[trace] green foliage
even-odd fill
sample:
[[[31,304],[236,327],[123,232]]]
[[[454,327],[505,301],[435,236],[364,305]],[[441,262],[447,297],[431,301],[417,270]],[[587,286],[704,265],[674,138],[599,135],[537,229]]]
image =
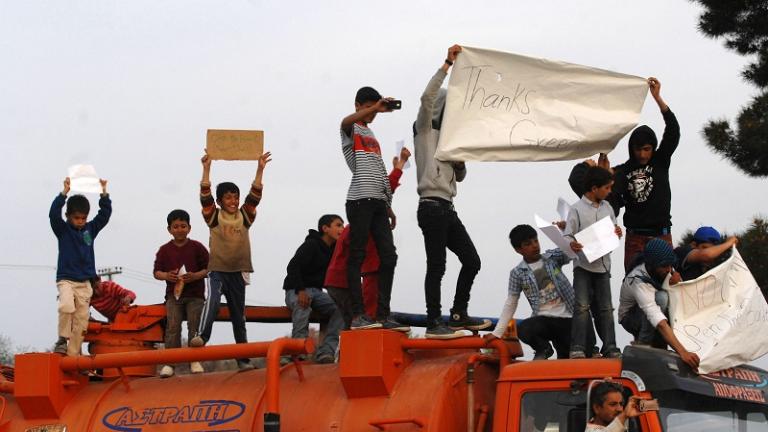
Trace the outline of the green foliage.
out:
[[[699,19],[699,31],[712,38],[724,38],[726,47],[744,55],[751,56],[756,59],[741,72],[744,79],[759,88],[760,92],[747,106],[742,109],[737,118],[738,129],[734,131],[728,120],[712,120],[703,128],[703,134],[708,144],[715,152],[724,156],[749,176],[760,177],[768,176],[768,154],[766,140],[768,133],[768,1],[734,0],[691,0],[705,8]]]

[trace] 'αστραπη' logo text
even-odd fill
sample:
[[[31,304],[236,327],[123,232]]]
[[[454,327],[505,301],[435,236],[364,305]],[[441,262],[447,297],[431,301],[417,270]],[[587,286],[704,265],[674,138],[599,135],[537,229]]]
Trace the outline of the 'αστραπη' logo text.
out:
[[[112,410],[105,414],[102,420],[103,425],[111,430],[123,432],[141,432],[145,429],[152,430],[152,425],[185,424],[199,424],[193,427],[198,428],[201,422],[210,427],[225,424],[238,418],[244,413],[245,405],[239,402],[228,400],[202,400],[193,405],[150,407],[137,409],[127,406],[120,407]]]

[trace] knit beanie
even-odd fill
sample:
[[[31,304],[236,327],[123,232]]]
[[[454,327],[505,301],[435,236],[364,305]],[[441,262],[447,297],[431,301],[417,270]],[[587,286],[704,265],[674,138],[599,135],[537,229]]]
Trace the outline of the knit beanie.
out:
[[[645,125],[641,125],[634,130],[629,139],[630,158],[632,154],[631,151],[636,146],[641,146],[646,144],[650,144],[655,152],[658,143],[657,138],[655,133],[649,126]]]
[[[656,268],[670,265],[674,265],[676,261],[676,257],[672,248],[667,242],[659,238],[654,238],[646,244],[643,254],[645,259],[645,263],[651,268]]]

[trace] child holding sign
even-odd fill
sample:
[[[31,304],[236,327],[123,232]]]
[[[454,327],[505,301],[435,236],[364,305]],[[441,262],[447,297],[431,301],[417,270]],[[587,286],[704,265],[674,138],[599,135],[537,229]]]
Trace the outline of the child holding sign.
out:
[[[599,315],[594,317],[597,324],[597,330],[603,344],[601,352],[606,357],[620,357],[621,353],[616,345],[610,282],[611,261],[609,253],[589,263],[582,254],[575,264],[573,285],[575,293],[576,304],[573,315],[570,358],[585,358],[585,347],[587,340],[587,331],[591,327],[589,317],[591,306],[594,302]],[[588,168],[584,178],[585,194],[571,208],[566,223],[565,236],[572,240],[571,247],[574,252],[580,252],[583,247],[575,238],[575,234],[606,217],[610,217],[615,227],[615,234],[621,238],[622,230],[616,223],[616,218],[611,206],[605,199],[611,192],[613,184],[613,176],[610,171],[598,166]]]
[[[112,210],[110,197],[106,190],[107,180],[100,180],[101,194],[99,201],[99,211],[93,220],[87,221],[90,205],[88,199],[82,195],[74,195],[67,199],[70,188],[70,178],[66,177],[63,189],[52,202],[49,214],[50,224],[58,242],[58,256],[56,278],[56,283],[59,295],[59,323],[58,327],[59,337],[54,348],[54,352],[67,355],[79,355],[87,327],[89,312],[89,305],[92,294],[91,280],[97,277],[95,268],[94,241],[99,232],[105,227],[110,218]],[[61,211],[66,202],[65,221],[61,216]]]
[[[199,334],[190,341],[190,346],[198,347],[206,344],[210,337],[213,323],[217,316],[222,294],[226,297],[236,343],[247,343],[247,339],[244,312],[245,304],[245,287],[253,270],[249,236],[249,230],[256,218],[256,208],[261,200],[263,187],[262,178],[265,167],[271,160],[271,153],[266,152],[258,160],[257,172],[244,203],[240,206],[240,190],[234,183],[224,182],[217,185],[215,202],[211,192],[210,169],[212,160],[207,154],[202,157],[203,173],[200,185],[200,196],[203,217],[210,230],[209,291],[204,307]],[[248,358],[237,359],[238,367],[243,370],[254,368]]]
[[[156,255],[154,265],[154,278],[166,281],[166,292],[165,297],[166,315],[165,348],[179,348],[181,344],[181,322],[187,318],[188,340],[192,340],[197,334],[201,315],[205,299],[204,293],[209,257],[208,250],[200,243],[187,237],[191,229],[189,213],[183,210],[178,209],[170,212],[167,217],[167,229],[173,239],[160,247]],[[174,373],[174,367],[166,364],[161,370],[160,377],[171,377]],[[204,372],[202,365],[198,362],[192,362],[189,367],[192,373]]]

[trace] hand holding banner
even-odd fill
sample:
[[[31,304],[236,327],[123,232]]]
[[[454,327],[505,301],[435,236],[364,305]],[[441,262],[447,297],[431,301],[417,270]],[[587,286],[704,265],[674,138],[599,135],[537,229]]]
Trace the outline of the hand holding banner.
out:
[[[648,82],[642,78],[569,63],[541,59],[477,48],[463,47],[453,67],[449,82],[444,117],[435,158],[446,161],[522,161],[571,160],[608,152],[614,148],[619,140],[637,124],[648,89]]]

